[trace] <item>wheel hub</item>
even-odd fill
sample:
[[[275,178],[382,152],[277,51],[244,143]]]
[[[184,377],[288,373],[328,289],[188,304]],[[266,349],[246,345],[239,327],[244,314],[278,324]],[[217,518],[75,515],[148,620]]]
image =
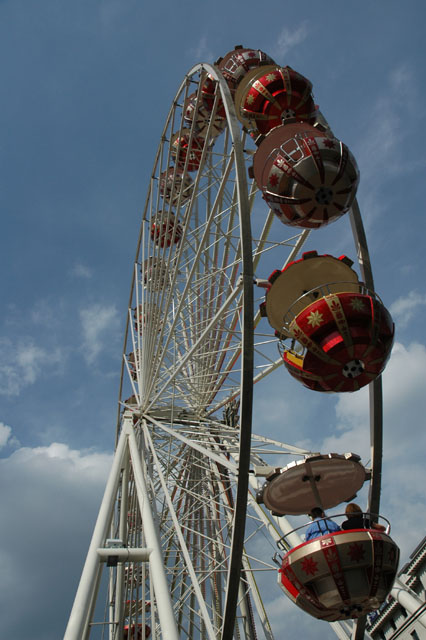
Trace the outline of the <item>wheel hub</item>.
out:
[[[322,186],[316,191],[315,196],[317,202],[322,205],[327,205],[331,203],[333,198],[333,192],[330,188]]]
[[[347,378],[353,379],[357,377],[363,373],[365,369],[365,365],[362,361],[358,359],[354,359],[345,364],[342,370],[343,375]]]
[[[282,112],[281,117],[281,118],[284,124],[285,122],[285,121],[291,118],[295,118],[296,114],[294,110],[289,108],[287,108]]]

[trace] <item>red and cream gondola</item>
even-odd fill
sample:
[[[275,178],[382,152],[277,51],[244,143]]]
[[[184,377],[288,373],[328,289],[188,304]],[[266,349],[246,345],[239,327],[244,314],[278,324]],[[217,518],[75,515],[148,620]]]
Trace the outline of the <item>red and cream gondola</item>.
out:
[[[160,174],[159,187],[160,193],[165,202],[174,206],[182,205],[190,199],[193,192],[194,186],[192,179],[188,174],[184,174],[178,167],[172,166]]]
[[[269,55],[258,49],[250,49],[240,46],[236,46],[234,50],[229,52],[222,58],[218,59],[216,63],[227,83],[231,92],[232,97],[235,98],[235,93],[241,81],[245,78],[246,74],[254,69],[268,65],[275,65],[274,61]]]
[[[390,354],[393,342],[394,328],[391,316],[375,293],[366,289],[365,285],[359,281],[356,273],[351,268],[352,263],[345,255],[338,258],[313,251],[303,254],[302,259],[292,262],[284,270],[273,272],[268,280],[266,300],[261,306],[261,313],[266,316],[279,337],[285,341],[281,343],[282,356],[286,367],[290,374],[310,389],[325,392],[345,392],[355,391],[369,383],[382,373]]]
[[[227,53],[223,58],[220,58],[215,62],[227,83],[234,101],[237,89],[240,83],[246,79],[247,75],[266,65],[275,65],[274,61],[267,54],[260,50],[251,49],[247,49],[241,46],[236,46],[234,50]],[[209,74],[202,84],[201,91],[205,108],[210,112],[212,111],[214,104],[217,88],[216,80]],[[216,114],[223,119],[226,115],[222,99],[217,97],[217,105]]]
[[[254,177],[265,201],[281,222],[288,225],[303,228],[319,228],[336,220],[349,210],[354,200],[359,182],[359,172],[355,159],[346,145],[328,133],[306,123],[292,122],[275,128],[261,141],[253,159],[253,169]]]
[[[265,67],[255,68],[248,72],[240,82],[235,95],[235,102],[237,115],[242,123],[253,135],[266,134],[289,118],[300,120],[313,124],[316,120],[316,111],[312,93],[312,85],[309,80],[288,66],[284,67],[273,64]]]
[[[307,524],[289,532],[278,541],[278,547],[285,552],[279,563],[278,582],[283,591],[295,604],[314,617],[331,622],[348,618],[357,618],[378,608],[390,591],[398,567],[399,549],[389,535],[390,527],[388,522],[388,527],[384,532],[368,528],[344,530],[316,537],[289,549],[288,539],[294,540],[294,532],[303,532]],[[315,505],[326,510],[352,500],[370,477],[370,472],[361,464],[359,455],[353,453],[339,454],[334,453],[322,454],[309,455],[282,468],[271,469],[262,488],[256,496],[257,502],[263,504],[275,515],[302,515],[310,512]],[[375,519],[370,516],[363,521],[369,526]],[[337,525],[336,515],[331,517]]]
[[[299,607],[316,618],[329,622],[362,616],[378,608],[385,600],[391,588],[397,572],[399,557],[399,548],[387,533],[366,529],[358,529],[330,533],[303,543],[287,552],[284,556],[278,574],[278,583],[286,595]]]
[[[155,243],[161,247],[168,247],[178,243],[181,239],[183,232],[183,228],[179,221],[173,213],[165,211],[158,211],[151,226],[151,238]]]
[[[190,129],[194,122],[194,128],[197,138],[206,138],[210,141],[220,135],[224,129],[226,124],[226,119],[216,114],[212,120],[210,111],[205,105],[198,103],[197,94],[193,92],[187,99],[185,103],[184,116],[185,125]]]
[[[171,145],[171,154],[174,160],[180,169],[183,170],[185,166],[189,172],[197,171],[201,161],[205,139],[196,135],[192,135],[190,129],[182,129],[181,134],[177,133],[172,136]]]

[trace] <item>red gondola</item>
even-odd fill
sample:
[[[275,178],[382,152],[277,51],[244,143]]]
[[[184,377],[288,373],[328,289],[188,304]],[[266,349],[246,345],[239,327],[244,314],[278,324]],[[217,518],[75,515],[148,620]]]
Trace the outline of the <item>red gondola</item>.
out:
[[[240,46],[236,46],[234,50],[229,52],[223,57],[216,62],[230,89],[232,95],[234,98],[236,89],[247,73],[253,69],[257,69],[262,66],[276,64],[270,56],[258,49],[250,49]]]
[[[195,118],[195,125],[194,125],[196,136],[199,138],[206,138],[209,131],[209,138],[214,139],[224,130],[226,123],[226,119],[216,114],[212,121],[211,125],[209,128],[211,116],[210,110],[202,103],[198,103],[198,110],[197,107],[197,93],[192,93],[186,101],[184,111],[184,120],[187,127],[190,129]]]
[[[390,591],[398,567],[399,549],[389,536],[390,524],[384,532],[378,530],[378,525],[371,525],[377,519],[366,513],[362,529],[347,529],[315,537],[288,550],[288,539],[293,539],[295,533],[306,529],[307,524],[289,532],[278,541],[278,547],[286,552],[279,563],[275,555],[274,560],[279,564],[278,583],[288,597],[310,615],[329,622],[362,616],[379,607]],[[360,457],[352,452],[341,455],[335,453],[319,454],[309,455],[284,467],[271,470],[263,487],[256,497],[257,502],[262,503],[276,515],[301,515],[310,512],[314,506],[320,506],[320,510],[334,508],[343,501],[351,501],[370,475],[360,462]],[[332,519],[335,524],[340,515],[333,515]],[[318,531],[324,530],[325,526],[318,527]]]
[[[316,618],[330,622],[363,616],[379,607],[385,600],[392,586],[397,571],[399,558],[399,548],[387,534],[373,530],[361,530],[357,529],[327,534],[304,543],[290,550],[284,557],[278,575],[278,583],[286,595],[299,607]]]
[[[376,294],[366,289],[350,266],[351,262],[344,256],[338,259],[327,255],[319,256],[315,251],[304,254],[302,259],[289,264],[282,272],[276,271],[270,277],[266,300],[261,310],[281,338],[290,338],[290,342],[281,343],[285,367],[293,376],[309,388],[317,391],[334,392],[355,391],[375,379],[383,370],[389,357],[393,343],[394,327],[391,316]]]
[[[292,348],[284,348],[283,357],[287,370],[307,387],[319,391],[355,391],[371,382],[382,372],[390,355],[393,342],[394,328],[391,316],[376,295],[365,289],[359,293],[347,293],[329,294],[310,304],[289,324],[289,333],[306,349],[303,356]]]
[[[184,175],[180,169],[172,166],[168,170],[163,172],[160,176],[159,187],[161,195],[167,203],[171,203],[174,206],[182,205],[189,200],[192,194],[194,186],[191,177],[187,174]]]
[[[158,245],[162,247],[169,247],[173,244],[179,243],[183,233],[183,229],[181,225],[174,215],[171,213],[160,211],[158,211],[151,226],[151,239]]]
[[[359,179],[359,173],[356,162],[350,151],[341,141],[306,123],[293,123],[274,128],[262,141],[254,157],[253,171],[256,182],[263,194],[263,198],[271,209],[284,224],[304,228],[318,228],[336,220],[349,210],[355,197]]]
[[[220,92],[217,81],[213,76],[209,74],[204,81],[201,88],[201,94],[204,106],[211,113],[215,104],[216,96],[218,96],[217,98],[216,115],[223,118],[226,118],[226,113],[224,105],[222,100],[220,96]]]
[[[295,119],[314,124],[316,120],[316,110],[311,91],[312,85],[309,80],[289,67],[281,67],[277,65],[271,65],[248,72],[240,83],[235,95],[235,100],[237,115],[243,124],[249,129],[264,135],[288,119]]]
[[[172,136],[171,145],[171,154],[178,166],[183,169],[186,163],[188,172],[197,171],[200,165],[205,140],[201,137],[193,136],[191,140],[191,131],[183,129],[180,135],[177,133]]]

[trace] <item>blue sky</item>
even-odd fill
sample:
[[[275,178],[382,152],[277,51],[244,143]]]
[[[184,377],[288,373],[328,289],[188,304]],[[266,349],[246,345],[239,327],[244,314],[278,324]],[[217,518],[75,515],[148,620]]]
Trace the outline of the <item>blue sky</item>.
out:
[[[293,3],[273,0],[263,7],[251,0],[243,3],[193,1],[145,3],[134,0],[40,0],[36,2],[0,1],[1,108],[0,169],[1,244],[0,423],[1,524],[0,529],[0,636],[27,640],[29,624],[32,640],[56,640],[63,633],[99,504],[113,448],[123,330],[140,215],[159,137],[170,103],[186,71],[199,61],[212,62],[238,44],[265,50],[280,64],[289,65],[312,80],[315,99],[336,133],[354,153],[362,174],[358,197],[367,232],[378,294],[395,316],[397,342],[385,375],[385,455],[382,511],[392,518],[396,540],[407,554],[425,534],[424,486],[426,343],[423,320],[426,308],[424,235],[425,131],[424,5],[421,1],[341,3],[337,1]],[[255,430],[320,451],[356,451],[369,461],[366,392],[327,399],[301,388],[280,369],[273,382],[256,390]],[[307,248],[355,258],[348,225],[333,225],[312,235]],[[277,620],[284,612],[290,629],[302,630],[307,639],[335,637],[323,623],[314,624],[277,593],[274,603]]]

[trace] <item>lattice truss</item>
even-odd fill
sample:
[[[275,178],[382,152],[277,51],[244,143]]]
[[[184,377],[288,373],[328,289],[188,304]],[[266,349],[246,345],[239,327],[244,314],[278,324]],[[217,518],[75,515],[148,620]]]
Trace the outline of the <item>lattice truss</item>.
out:
[[[172,600],[179,637],[192,639],[216,637],[222,626],[223,605],[225,598],[231,546],[238,467],[239,436],[237,427],[213,420],[195,421],[188,420],[168,425],[148,416],[140,420],[132,416],[152,512],[155,518],[162,550],[167,583]],[[241,575],[234,577],[240,581],[236,633],[262,625],[265,638],[273,638],[271,627],[259,595],[258,579],[262,580],[266,574],[270,582],[276,574],[276,566],[270,561],[275,550],[274,543],[282,534],[274,521],[255,501],[255,491],[259,482],[253,477],[248,509]],[[157,623],[156,602],[148,563],[128,563],[124,570],[118,567],[110,579],[111,603],[121,598],[129,625],[148,625],[151,630]],[[126,548],[148,547],[133,469],[133,462],[129,460],[127,482],[122,484],[121,497],[117,502],[112,537],[121,539]],[[294,454],[294,449],[261,437],[253,436],[252,464],[265,465],[262,455]],[[116,579],[118,571],[124,571],[122,589],[116,590]]]
[[[144,212],[134,270],[134,276],[129,312],[125,365],[132,383],[129,392],[139,406],[146,408],[172,405],[188,409],[198,415],[212,414],[239,394],[241,373],[242,324],[241,317],[243,293],[241,284],[242,266],[239,210],[241,196],[236,164],[242,163],[245,177],[254,149],[254,143],[243,135],[244,156],[237,159],[229,130],[224,119],[219,119],[224,130],[218,138],[205,138],[200,142],[199,167],[196,173],[187,171],[191,154],[187,152],[185,165],[177,168],[172,162],[182,150],[173,145],[173,140],[183,138],[189,129],[184,117],[189,94],[197,93],[203,73],[189,77],[168,118],[153,171]],[[268,240],[273,214],[263,205],[254,220],[253,258],[255,269],[260,268],[260,258],[274,249],[280,250],[273,267],[281,267],[303,242],[308,232],[296,233],[288,239],[285,227],[274,241]],[[273,332],[262,324],[262,332],[255,337],[255,380],[260,379],[280,363]],[[256,186],[251,182],[245,186],[248,216],[256,210],[255,204]],[[207,127],[212,128],[217,121],[214,108]],[[268,263],[262,276],[269,275],[271,268]],[[260,318],[258,313],[254,321],[256,326]]]

